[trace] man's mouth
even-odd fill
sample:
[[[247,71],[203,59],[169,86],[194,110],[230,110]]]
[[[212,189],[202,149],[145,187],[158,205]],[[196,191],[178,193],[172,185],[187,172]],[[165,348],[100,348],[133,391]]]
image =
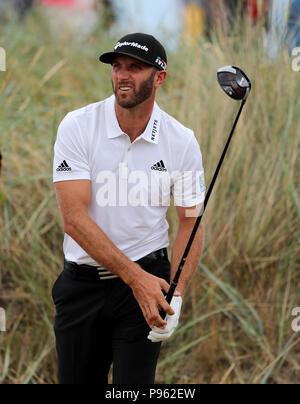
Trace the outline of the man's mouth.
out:
[[[125,93],[130,91],[133,90],[134,86],[134,84],[129,82],[124,82],[122,83],[117,83],[117,87],[118,89],[121,93]]]
[[[123,92],[127,92],[131,90],[132,88],[128,86],[121,86],[120,85],[119,90]]]

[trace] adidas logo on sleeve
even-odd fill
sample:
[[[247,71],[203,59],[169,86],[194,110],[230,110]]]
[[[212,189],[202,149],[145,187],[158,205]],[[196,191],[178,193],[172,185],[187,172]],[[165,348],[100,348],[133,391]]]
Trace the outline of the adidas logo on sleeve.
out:
[[[160,171],[166,172],[168,170],[165,167],[164,163],[161,159],[161,161],[155,164],[151,167],[151,170]]]
[[[57,172],[61,172],[72,171],[71,167],[69,167],[69,166],[65,160],[64,160],[56,170]]]

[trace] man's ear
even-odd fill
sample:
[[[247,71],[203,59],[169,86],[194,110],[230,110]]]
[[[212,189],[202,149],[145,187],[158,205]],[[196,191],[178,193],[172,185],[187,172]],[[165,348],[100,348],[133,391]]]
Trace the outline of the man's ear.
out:
[[[164,82],[165,81],[167,76],[167,72],[162,70],[160,72],[159,70],[156,74],[154,82],[154,85],[156,89],[160,87]]]

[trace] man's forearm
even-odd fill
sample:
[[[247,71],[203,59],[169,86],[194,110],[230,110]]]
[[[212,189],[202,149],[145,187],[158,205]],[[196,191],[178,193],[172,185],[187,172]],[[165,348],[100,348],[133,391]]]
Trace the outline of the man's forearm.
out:
[[[166,326],[166,321],[161,318],[158,311],[159,306],[170,315],[174,314],[173,310],[165,300],[162,290],[167,292],[170,286],[165,280],[148,273],[137,264],[133,262],[121,251],[116,246],[106,235],[98,225],[85,213],[76,214],[76,219],[72,220],[72,224],[65,225],[65,231],[97,262],[112,272],[118,275],[132,290],[134,296],[137,301],[150,328]]]
[[[76,216],[76,219],[67,225],[65,229],[66,233],[76,241],[87,253],[91,257],[97,262],[115,274],[121,277],[126,284],[130,285],[136,276],[141,269],[138,265],[131,261],[107,236],[102,230],[85,212]]]
[[[189,283],[190,282],[197,267],[201,256],[203,244],[203,229],[201,225],[200,225],[191,248],[188,257],[186,261],[176,290],[184,296],[184,295]],[[180,224],[176,238],[174,242],[172,253],[171,266],[171,281],[175,275],[182,258],[195,223],[195,219],[188,219]]]

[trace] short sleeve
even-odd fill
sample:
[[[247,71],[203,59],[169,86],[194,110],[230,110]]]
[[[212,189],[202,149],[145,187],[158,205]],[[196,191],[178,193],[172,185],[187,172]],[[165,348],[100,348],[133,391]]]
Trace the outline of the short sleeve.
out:
[[[54,147],[53,179],[54,182],[85,179],[89,180],[91,179],[89,163],[88,162],[88,151],[81,134],[79,126],[73,117],[69,113],[63,120],[59,126],[56,141]]]
[[[172,192],[174,196],[174,200],[175,206],[186,207],[192,207],[203,203],[205,198],[205,189],[206,191],[204,172],[202,161],[202,156],[199,144],[193,133],[185,151],[180,170],[174,173]]]

